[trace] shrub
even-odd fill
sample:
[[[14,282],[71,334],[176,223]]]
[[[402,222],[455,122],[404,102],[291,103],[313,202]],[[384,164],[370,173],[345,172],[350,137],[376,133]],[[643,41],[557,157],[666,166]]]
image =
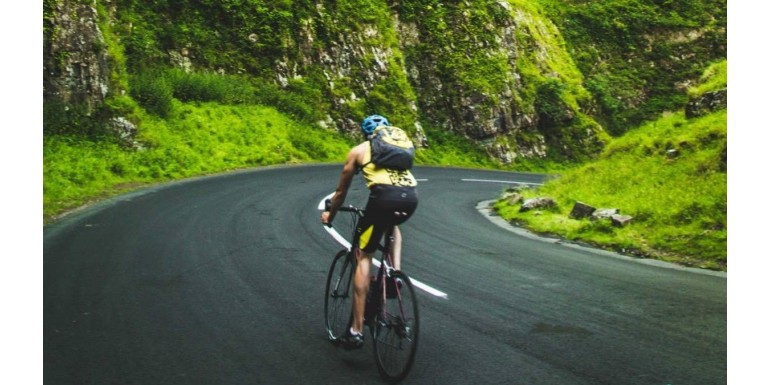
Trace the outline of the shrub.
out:
[[[153,71],[130,76],[130,94],[143,108],[152,113],[162,117],[167,117],[171,111],[172,105],[173,90],[171,84],[158,72]]]
[[[254,99],[254,88],[250,85],[248,81],[231,75],[221,75],[209,73],[187,73],[178,69],[172,69],[166,71],[164,75],[168,80],[172,87],[174,97],[182,101],[214,101],[229,104],[237,104],[249,102]]]

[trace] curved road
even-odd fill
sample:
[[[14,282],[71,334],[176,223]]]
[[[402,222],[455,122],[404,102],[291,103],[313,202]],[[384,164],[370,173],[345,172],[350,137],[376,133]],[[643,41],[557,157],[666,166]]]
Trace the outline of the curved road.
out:
[[[267,168],[158,186],[106,201],[44,228],[44,379],[46,384],[380,384],[369,340],[361,352],[345,352],[326,342],[323,323],[323,288],[330,259],[339,247],[319,224],[318,202],[335,188],[341,166],[335,165]],[[422,328],[416,363],[405,384],[724,384],[727,380],[727,275],[651,264],[555,242],[517,235],[493,223],[475,209],[478,202],[495,198],[507,184],[493,181],[540,183],[541,175],[418,167],[414,173],[420,180],[420,205],[413,219],[404,225],[404,270],[418,280],[447,294],[446,299],[419,291]],[[363,205],[366,195],[362,182],[357,180],[347,202]]]

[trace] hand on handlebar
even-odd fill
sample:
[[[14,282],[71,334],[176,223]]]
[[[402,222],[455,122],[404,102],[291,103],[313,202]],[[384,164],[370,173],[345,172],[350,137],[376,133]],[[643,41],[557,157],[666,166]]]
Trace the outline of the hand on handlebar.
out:
[[[329,227],[331,227],[331,221],[330,223],[329,218],[330,214],[329,211],[323,211],[321,215],[321,223]]]
[[[321,223],[329,227],[331,227],[330,214],[331,203],[331,199],[326,199],[325,202],[325,206],[324,210],[321,215]]]

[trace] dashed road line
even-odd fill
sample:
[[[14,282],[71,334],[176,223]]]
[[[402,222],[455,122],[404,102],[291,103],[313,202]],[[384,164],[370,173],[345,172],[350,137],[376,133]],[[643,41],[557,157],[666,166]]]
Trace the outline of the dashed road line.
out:
[[[544,184],[540,183],[534,183],[517,181],[499,180],[477,179],[472,179],[468,178],[466,179],[461,179],[461,181],[467,182],[471,182],[494,183],[515,184],[532,185],[537,186],[541,186]]]

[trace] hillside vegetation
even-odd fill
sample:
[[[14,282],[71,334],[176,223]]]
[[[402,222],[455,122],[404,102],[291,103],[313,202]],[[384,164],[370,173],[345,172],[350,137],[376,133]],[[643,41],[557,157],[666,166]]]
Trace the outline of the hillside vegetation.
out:
[[[185,104],[176,101],[164,120],[147,114],[144,121],[141,139],[145,148],[139,151],[126,151],[124,147],[115,142],[86,140],[69,136],[45,136],[44,141],[44,214],[47,221],[64,211],[81,205],[91,200],[105,197],[147,184],[249,167],[311,161],[337,161],[347,150],[348,143],[343,139],[293,121],[270,107],[256,106],[228,106],[215,103]]]
[[[726,0],[614,0],[601,2],[496,0],[443,2],[435,0],[384,1],[344,0],[329,2],[242,0],[215,1],[43,0],[44,94],[47,107],[60,104],[73,116],[83,101],[93,110],[83,112],[87,117],[123,116],[134,123],[134,111],[118,108],[124,104],[113,102],[135,89],[134,78],[175,68],[193,73],[237,75],[259,84],[263,102],[305,123],[334,128],[342,133],[354,133],[357,120],[374,111],[385,114],[412,133],[422,137],[422,130],[451,131],[483,147],[492,158],[505,162],[583,162],[600,151],[605,131],[617,135],[664,111],[683,107],[686,86],[711,62],[726,56]],[[291,94],[292,103],[272,95]]]
[[[536,189],[521,190],[522,198],[551,197],[557,202],[556,206],[541,210],[520,212],[522,201],[511,202],[509,198],[499,199],[494,208],[505,219],[538,232],[558,235],[570,240],[590,243],[634,255],[656,258],[709,269],[726,270],[727,262],[727,110],[719,110],[700,117],[688,119],[682,111],[663,114],[660,118],[611,141],[596,161],[566,172]],[[573,219],[568,216],[577,201],[599,208],[616,208],[634,219],[624,227],[615,227],[607,220]],[[707,70],[701,83],[691,91],[693,95],[726,88],[726,62],[719,62]]]
[[[726,86],[726,61],[711,67],[703,81],[697,81],[704,68],[726,57],[726,0],[631,0],[585,1],[579,0],[379,1],[153,0],[43,0],[44,220],[48,222],[79,205],[153,183],[269,165],[341,161],[349,147],[360,139],[357,125],[366,114],[381,113],[409,132],[418,144],[417,164],[563,173],[561,178],[536,193],[553,194],[560,206],[539,216],[513,214],[515,207],[499,204],[500,214],[543,231],[654,256],[685,260],[706,259],[705,266],[726,265],[725,199],[720,162],[726,162],[726,112],[689,119],[681,111],[687,101]],[[576,200],[600,206],[614,206],[635,217],[632,225],[621,229],[563,219]],[[671,159],[667,150],[678,150],[679,156]],[[697,187],[699,195],[685,189]]]
[[[130,151],[123,143],[113,139],[93,139],[79,135],[44,135],[43,205],[44,219],[47,223],[67,211],[92,201],[155,183],[252,167],[315,162],[341,162],[354,142],[351,138],[296,120],[272,107],[255,104],[230,105],[212,101],[204,102],[197,101],[183,102],[173,98],[163,102],[163,118],[153,114],[144,113],[136,106],[143,128],[137,138],[142,147]],[[422,164],[448,164],[471,167],[493,167],[493,162],[479,149],[458,137],[448,133],[435,139],[436,147],[418,150],[417,161]]]
[[[721,60],[727,56],[727,0],[623,0],[601,1],[567,0],[539,0],[550,17],[559,28],[568,44],[570,52],[585,78],[585,86],[594,97],[596,110],[594,115],[609,133],[618,135],[647,121],[654,120],[663,111],[673,111],[683,108],[687,100],[686,90],[695,83],[708,64]]]

